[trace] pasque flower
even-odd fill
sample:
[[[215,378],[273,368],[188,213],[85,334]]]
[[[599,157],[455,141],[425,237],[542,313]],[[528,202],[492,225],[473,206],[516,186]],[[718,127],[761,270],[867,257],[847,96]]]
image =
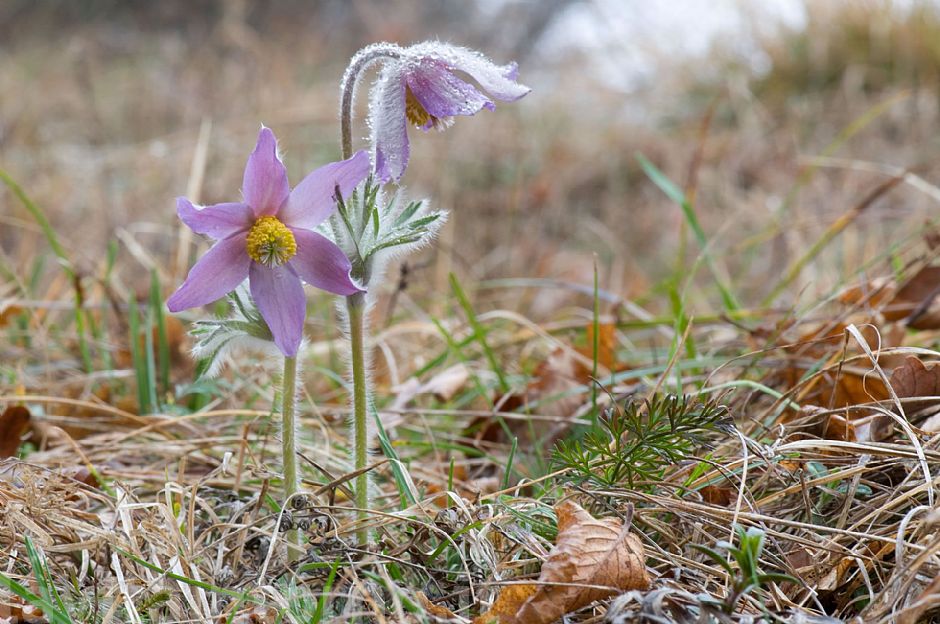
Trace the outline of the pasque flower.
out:
[[[515,63],[499,67],[477,51],[438,42],[427,42],[404,48],[396,48],[384,69],[370,99],[370,116],[377,177],[383,181],[400,179],[409,161],[408,122],[427,132],[430,128],[443,129],[451,124],[454,116],[475,114],[484,108],[492,110],[496,107],[490,97],[503,101],[514,101],[526,95],[531,89],[517,82],[517,67]],[[478,83],[482,90],[460,78],[454,72],[465,73]]]
[[[351,262],[335,243],[313,230],[327,219],[336,207],[336,188],[344,197],[370,173],[370,162],[367,152],[361,150],[345,161],[331,163],[312,172],[291,191],[286,170],[277,153],[277,141],[271,129],[262,127],[257,144],[246,165],[242,187],[243,201],[198,207],[185,198],[176,199],[179,218],[195,232],[218,240],[192,268],[186,280],[168,300],[167,305],[172,312],[208,304],[232,291],[247,278],[252,296],[278,347],[286,357],[295,357],[302,339],[306,305],[302,282],[339,295],[349,295],[364,291],[350,279]]]

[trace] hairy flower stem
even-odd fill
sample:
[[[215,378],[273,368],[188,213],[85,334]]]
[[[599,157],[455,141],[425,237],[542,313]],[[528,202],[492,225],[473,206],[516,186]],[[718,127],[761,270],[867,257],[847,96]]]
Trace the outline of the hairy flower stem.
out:
[[[365,336],[364,317],[366,305],[364,294],[356,294],[346,298],[351,348],[352,371],[354,392],[353,404],[354,462],[356,471],[366,467],[368,460],[368,439],[367,406],[368,392],[365,365],[365,351],[364,342]],[[354,486],[355,494],[355,505],[358,509],[358,519],[362,524],[368,517],[369,500],[368,485],[368,474],[364,472],[356,477]],[[369,530],[363,525],[358,532],[358,539],[361,545],[367,545],[370,539]]]
[[[400,47],[394,44],[380,43],[363,48],[352,58],[344,74],[341,85],[341,131],[343,158],[347,159],[353,155],[352,138],[352,109],[359,78],[362,72],[374,63],[384,58],[400,58]]]
[[[284,363],[282,385],[282,445],[285,505],[298,492],[298,471],[296,461],[295,397],[296,393],[296,357],[284,357]],[[303,553],[301,534],[298,530],[294,529],[287,532],[288,552],[289,561],[297,561]]]
[[[352,368],[353,404],[354,471],[364,470],[368,461],[368,391],[365,364],[365,318],[366,301],[363,292],[346,297],[346,303],[349,327]],[[353,105],[360,75],[370,66],[381,59],[400,58],[401,48],[395,44],[381,43],[361,49],[352,59],[344,74],[341,85],[341,145],[344,159],[353,155],[352,135]],[[360,522],[367,520],[369,504],[368,475],[364,472],[356,478],[354,485],[356,505]],[[364,546],[369,545],[370,537],[368,529],[363,526],[358,533],[359,543]],[[338,215],[334,213],[332,220],[335,229],[341,227]]]

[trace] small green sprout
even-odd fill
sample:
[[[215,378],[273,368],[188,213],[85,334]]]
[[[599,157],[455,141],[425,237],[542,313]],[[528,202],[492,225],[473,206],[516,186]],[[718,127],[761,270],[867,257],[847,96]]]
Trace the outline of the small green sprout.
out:
[[[731,555],[736,567],[731,563],[720,552],[694,543],[692,547],[702,552],[728,573],[728,577],[732,580],[731,591],[722,604],[722,609],[725,613],[732,614],[741,597],[752,591],[765,589],[763,585],[774,582],[786,582],[799,583],[798,579],[786,574],[773,572],[767,573],[760,571],[759,560],[764,546],[765,532],[757,527],[751,527],[746,530],[739,526],[735,526],[737,546],[726,541],[719,541],[716,545],[717,549],[723,550]]]

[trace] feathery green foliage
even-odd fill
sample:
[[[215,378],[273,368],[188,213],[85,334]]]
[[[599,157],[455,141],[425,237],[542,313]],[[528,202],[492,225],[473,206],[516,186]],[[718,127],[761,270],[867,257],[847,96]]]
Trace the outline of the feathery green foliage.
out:
[[[633,489],[651,490],[655,481],[660,480],[671,465],[692,457],[697,447],[705,444],[708,434],[714,432],[728,421],[728,411],[718,397],[699,398],[671,395],[658,395],[647,401],[639,402],[631,400],[607,410],[597,424],[580,439],[561,441],[556,445],[553,461],[557,467],[569,469],[564,478],[581,483],[586,482],[605,488],[626,485]]]

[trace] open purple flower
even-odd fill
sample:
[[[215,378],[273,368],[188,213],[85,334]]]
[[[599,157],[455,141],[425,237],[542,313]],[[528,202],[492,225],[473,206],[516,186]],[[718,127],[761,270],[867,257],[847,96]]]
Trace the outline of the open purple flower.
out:
[[[312,172],[291,191],[285,168],[277,154],[277,139],[270,129],[262,127],[255,150],[250,155],[245,169],[242,189],[244,201],[197,207],[184,197],[176,199],[179,218],[195,232],[218,240],[193,267],[184,282],[166,303],[171,312],[208,304],[228,294],[248,277],[251,294],[279,349],[289,358],[296,355],[303,336],[306,304],[302,281],[335,294],[348,295],[363,291],[350,278],[351,263],[344,252],[333,242],[313,230],[336,209],[335,192],[337,186],[344,197],[369,174],[370,162],[367,152],[360,151],[347,160],[329,164]]]
[[[456,115],[472,116],[484,108],[492,110],[496,107],[490,97],[503,101],[515,101],[528,93],[531,89],[517,82],[517,67],[515,63],[499,67],[477,51],[436,42],[428,42],[401,49],[398,58],[387,63],[370,101],[370,112],[377,178],[383,181],[400,179],[408,163],[410,150],[407,129],[408,122],[425,131],[432,128],[443,129],[449,126]],[[477,82],[483,91],[455,75],[455,71],[463,72]]]

